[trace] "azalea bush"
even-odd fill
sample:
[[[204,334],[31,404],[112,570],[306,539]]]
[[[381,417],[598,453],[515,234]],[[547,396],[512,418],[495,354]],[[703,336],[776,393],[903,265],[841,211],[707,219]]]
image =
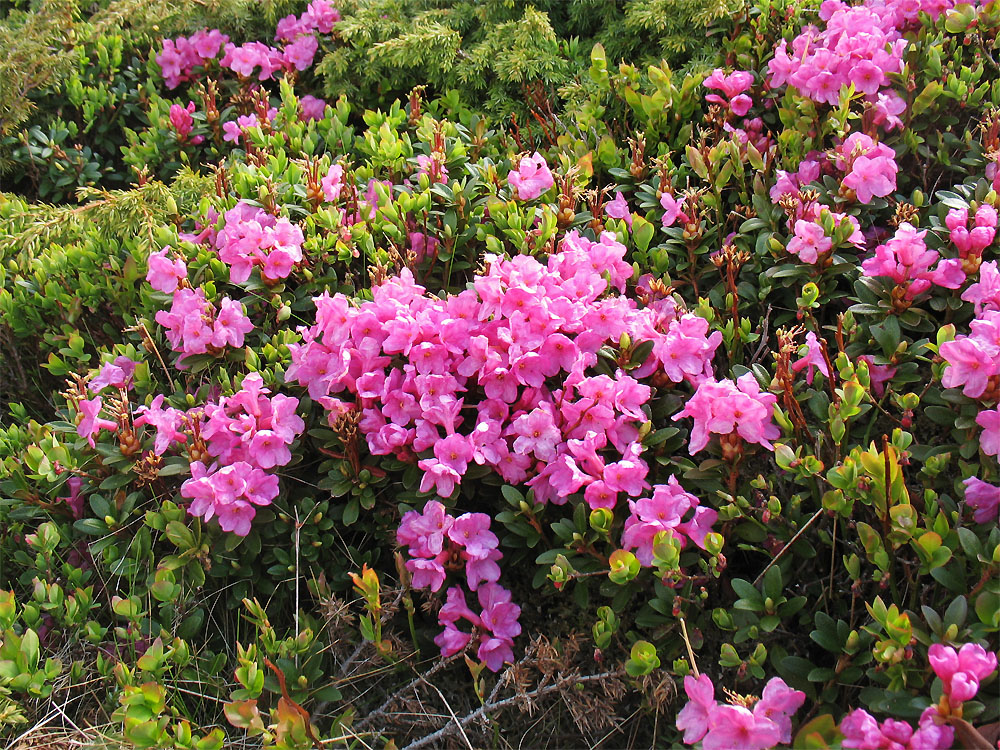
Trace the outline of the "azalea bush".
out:
[[[993,5],[827,1],[817,8],[764,2],[747,9],[706,69],[612,63],[610,43],[591,45],[585,76],[565,85],[567,129],[540,118],[535,132],[489,117],[457,93],[415,89],[405,99],[369,107],[312,93],[321,49],[337,50],[347,12],[319,0],[276,20],[274,38],[239,42],[211,27],[162,39],[149,66],[165,90],[198,91],[199,101],[151,97],[149,127],[129,133],[123,156],[143,175],[136,189],[90,194],[91,202],[62,214],[6,196],[2,308],[8,339],[41,342],[46,380],[25,372],[23,382],[50,389],[45,407],[12,397],[0,439],[3,591],[0,595],[0,726],[14,730],[57,704],[69,715],[96,715],[134,747],[210,748],[248,739],[276,749],[359,743],[422,747],[458,740],[487,745],[503,730],[530,744],[646,741],[652,746],[906,748],[994,747],[1000,734],[1000,528],[1000,275],[996,240],[1000,197],[1000,93],[993,56],[1000,19]],[[543,725],[524,727],[518,713],[557,705]],[[112,217],[114,229],[85,222],[89,215]]]

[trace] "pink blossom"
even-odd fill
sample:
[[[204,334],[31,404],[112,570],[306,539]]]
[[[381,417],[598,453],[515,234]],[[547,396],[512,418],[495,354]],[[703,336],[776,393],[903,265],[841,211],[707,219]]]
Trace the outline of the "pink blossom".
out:
[[[161,456],[173,442],[185,442],[187,438],[186,434],[180,429],[184,423],[184,413],[172,407],[163,408],[164,394],[158,394],[153,400],[149,406],[140,406],[136,411],[135,426],[149,425],[155,428],[157,432],[154,444],[154,453]]]
[[[807,368],[807,384],[811,385],[814,378],[814,369],[818,369],[829,380],[830,372],[823,354],[823,350],[814,332],[810,331],[806,334],[806,341],[805,346],[807,349],[807,354],[791,364],[793,372],[800,372],[802,369]]]
[[[187,268],[185,262],[179,256],[170,261],[167,255],[170,248],[165,246],[161,251],[150,253],[148,261],[148,270],[146,279],[155,290],[171,294],[177,289],[179,282],[187,280]]]
[[[605,205],[605,213],[609,218],[624,219],[630,231],[632,228],[632,214],[629,208],[628,203],[620,189],[616,194],[616,198]]]
[[[689,452],[692,456],[707,445],[710,433],[727,434],[736,431],[746,442],[755,442],[769,449],[773,449],[770,441],[779,436],[779,431],[771,421],[776,397],[771,394],[762,394],[752,374],[748,373],[739,378],[735,384],[731,380],[713,381],[704,381],[682,411],[673,417],[674,421],[686,417],[693,417],[694,423],[688,447]]]
[[[308,94],[301,97],[299,101],[300,109],[300,119],[304,121],[320,121],[324,119],[327,104],[325,100]]]
[[[689,700],[677,715],[676,722],[677,728],[684,732],[683,740],[685,744],[693,744],[700,741],[709,730],[711,713],[717,706],[714,696],[714,686],[710,678],[706,675],[701,675],[696,678],[690,675],[686,675],[683,682],[685,691]]]
[[[186,141],[193,128],[193,120],[192,115],[195,111],[195,106],[194,102],[189,102],[186,108],[178,104],[172,104],[169,113],[169,118],[172,126],[177,134],[178,139],[182,142]],[[201,141],[192,139],[193,144]]]
[[[996,523],[1000,514],[1000,486],[992,485],[973,477],[964,480],[966,505],[974,510],[973,518],[976,523]]]
[[[334,24],[339,21],[341,17],[339,13],[328,0],[312,0],[309,5],[306,12],[302,15],[303,22],[307,22],[311,27],[323,34],[327,34],[331,33]]]
[[[664,229],[672,226],[679,218],[684,224],[690,221],[686,214],[682,211],[684,200],[677,201],[670,193],[665,192],[661,195],[660,204],[665,210],[662,220],[662,225]]]
[[[135,369],[138,363],[125,356],[119,356],[112,362],[105,363],[98,374],[88,384],[88,390],[92,393],[98,393],[108,386],[130,390],[132,386],[132,380]]]
[[[819,256],[830,250],[832,246],[832,240],[826,236],[822,227],[815,223],[801,220],[796,220],[795,225],[795,235],[788,243],[787,248],[789,252],[798,256],[805,263],[816,263]]]
[[[719,704],[711,712],[709,732],[703,737],[702,746],[703,750],[762,750],[773,747],[780,741],[781,731],[776,724],[766,718],[758,717],[742,706]]]
[[[982,410],[976,418],[976,423],[983,428],[980,437],[980,444],[981,448],[986,455],[997,456],[1000,452],[1000,408],[990,410]]]
[[[318,42],[313,35],[307,34],[298,37],[284,48],[283,57],[283,61],[288,65],[300,71],[306,70],[312,63],[318,48]]]
[[[99,416],[103,406],[102,399],[99,395],[91,399],[79,399],[79,413],[83,415],[77,426],[77,434],[86,439],[91,448],[95,447],[95,436],[102,430],[118,431],[118,423]]]
[[[526,156],[522,158],[516,171],[512,170],[508,175],[508,181],[517,199],[526,201],[535,199],[554,185],[554,179],[543,157],[536,151],[531,157]]]
[[[69,506],[75,520],[82,518],[84,510],[84,499],[80,493],[83,482],[82,477],[71,476],[66,483],[70,493],[68,497],[60,497],[56,499],[65,501]]]

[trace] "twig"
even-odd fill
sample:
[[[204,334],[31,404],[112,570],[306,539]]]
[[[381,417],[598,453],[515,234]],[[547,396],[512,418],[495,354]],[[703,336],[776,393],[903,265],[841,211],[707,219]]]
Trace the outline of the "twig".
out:
[[[439,661],[424,673],[419,675],[404,687],[396,691],[385,700],[378,708],[371,712],[359,722],[356,724],[359,729],[367,726],[373,721],[384,713],[389,706],[401,696],[421,683],[426,681],[429,677],[455,661],[461,652]]]
[[[819,516],[826,510],[821,507],[796,533],[792,538],[777,554],[757,577],[753,583],[754,587],[758,584],[771,567],[775,565],[797,540]]]
[[[684,642],[687,650],[689,659],[696,679],[700,677],[700,675],[695,658],[691,643],[690,642],[686,626],[686,620],[683,616],[679,618]]]
[[[530,692],[512,696],[496,702],[488,702],[455,722],[462,728],[472,722],[481,718],[488,712],[496,711],[521,701],[534,699],[563,689],[571,685],[619,677],[625,672],[620,669],[614,671],[585,676],[567,675],[562,676],[553,683],[537,688]],[[428,745],[435,743],[453,730],[454,724],[450,721],[445,726],[431,734],[417,740],[407,745],[403,750],[417,750]]]

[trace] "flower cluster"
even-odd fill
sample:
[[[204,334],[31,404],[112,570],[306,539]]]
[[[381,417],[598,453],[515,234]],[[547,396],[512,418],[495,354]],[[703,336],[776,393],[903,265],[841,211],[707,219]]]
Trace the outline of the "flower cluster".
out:
[[[276,218],[262,209],[241,201],[234,207],[224,213],[225,225],[216,235],[215,243],[220,259],[230,265],[230,281],[235,284],[244,283],[255,266],[260,268],[261,275],[266,282],[273,283],[288,276],[295,264],[302,260],[302,246],[304,237],[301,229],[284,217]]]
[[[251,127],[262,127],[272,124],[277,115],[277,109],[272,107],[267,109],[263,117],[258,113],[254,113],[238,116],[235,121],[227,121],[223,123],[223,140],[229,142],[236,144],[240,143],[244,136],[244,132]]]
[[[697,497],[685,491],[674,476],[669,476],[668,483],[655,486],[651,497],[629,502],[631,514],[625,523],[621,541],[623,549],[637,549],[636,556],[642,565],[648,566],[653,564],[653,550],[658,534],[663,533],[678,539],[682,547],[686,537],[703,549],[705,545],[705,538],[718,517],[718,513],[713,509],[701,506]],[[682,521],[687,515],[688,521]]]
[[[874,256],[862,261],[862,271],[870,277],[888,277],[897,285],[892,298],[908,302],[930,289],[932,285],[953,289],[961,287],[966,277],[959,259],[942,259],[937,251],[928,249],[924,241],[927,230],[918,230],[906,222],[900,224],[892,238],[877,247]]]
[[[753,73],[748,71],[736,71],[727,75],[722,70],[717,68],[706,78],[703,84],[706,88],[722,91],[722,95],[710,94],[705,97],[707,101],[719,104],[739,117],[745,116],[753,104],[753,100],[745,92],[750,89],[753,84]]]
[[[819,103],[838,105],[842,86],[853,84],[857,92],[864,93],[874,112],[874,122],[890,130],[903,126],[899,116],[905,109],[905,101],[890,89],[889,75],[902,72],[902,58],[907,42],[899,32],[923,11],[936,15],[952,4],[949,0],[929,0],[925,2],[895,3],[871,0],[851,6],[837,0],[827,0],[821,5],[820,18],[827,23],[822,31],[814,26],[807,26],[793,41],[790,55],[784,38],[780,41],[769,64],[769,84],[773,88],[788,84],[796,88],[799,93]]]
[[[843,187],[854,191],[858,201],[862,203],[870,203],[873,197],[884,197],[890,195],[896,188],[896,178],[898,170],[893,149],[881,143],[876,142],[864,133],[853,133],[835,148],[835,166],[845,174],[842,183]]]
[[[464,571],[469,589],[477,592],[482,610],[478,616],[467,607],[464,590],[459,586],[451,586],[446,593],[447,601],[439,613],[439,623],[445,630],[434,639],[445,657],[466,649],[474,634],[458,630],[457,623],[464,618],[481,632],[478,655],[493,671],[498,671],[504,661],[511,661],[513,640],[521,631],[518,619],[521,609],[511,602],[511,594],[496,583],[500,576],[500,569],[497,563],[503,556],[498,549],[499,540],[490,530],[490,517],[482,513],[465,513],[456,518],[449,514],[440,502],[433,500],[425,505],[423,512],[409,511],[403,517],[397,531],[397,542],[407,545],[410,558],[404,565],[413,574],[412,583],[414,588],[428,588],[435,592],[441,589],[447,575],[447,570]]]
[[[998,216],[996,211],[991,205],[984,203],[978,207],[974,216],[972,229],[968,229],[969,215],[969,210],[957,208],[950,210],[946,216],[946,225],[949,230],[949,238],[958,250],[960,258],[965,259],[969,258],[980,259],[984,250],[992,243],[996,235]]]
[[[397,531],[397,541],[408,546],[409,559],[405,566],[413,574],[412,584],[414,588],[427,588],[435,592],[440,589],[446,578],[446,567],[465,570],[469,589],[475,592],[481,583],[494,583],[499,579],[500,569],[496,562],[503,556],[497,548],[499,540],[490,530],[490,517],[483,513],[466,513],[456,518],[450,515],[440,502],[432,500],[425,505],[423,512],[411,511],[404,514]]]
[[[954,731],[950,726],[938,724],[935,719],[939,715],[935,707],[929,707],[921,714],[916,731],[908,722],[890,718],[880,723],[864,709],[856,709],[842,719],[839,728],[844,737],[841,746],[847,750],[881,750],[886,747],[901,750],[946,750],[952,747],[954,740]]]
[[[856,217],[831,210],[818,200],[818,193],[805,189],[808,184],[818,180],[827,161],[822,155],[814,154],[815,158],[806,158],[801,161],[796,172],[777,170],[777,178],[769,193],[772,202],[779,203],[786,211],[788,226],[793,234],[786,247],[789,253],[797,256],[803,262],[815,264],[827,257],[834,249],[833,242],[823,225],[824,212],[828,212],[834,223],[834,229],[840,228],[846,220],[851,226],[851,232],[845,241],[856,247],[863,247],[865,241]]]
[[[928,660],[936,675],[942,680],[944,697],[948,699],[948,711],[953,710],[960,704],[975,697],[979,690],[981,681],[994,672],[997,667],[997,656],[976,643],[965,643],[957,652],[953,647],[940,644],[932,644],[928,651]]]
[[[170,121],[176,133],[178,140],[182,143],[189,142],[196,145],[204,141],[203,136],[196,136],[192,138],[188,138],[193,128],[193,118],[192,116],[195,111],[195,106],[194,102],[189,102],[186,108],[179,104],[173,104],[170,109],[169,116]]]
[[[179,37],[174,40],[162,39],[162,51],[155,59],[161,70],[168,88],[175,88],[183,82],[191,80],[194,69],[217,57],[221,48],[229,43],[229,37],[217,29],[196,31],[191,37]]]
[[[981,318],[975,319],[970,323],[971,334],[967,335],[959,335],[952,341],[946,342],[941,345],[939,352],[948,364],[942,377],[942,384],[946,387],[961,387],[965,395],[971,398],[980,398],[988,391],[995,394],[1000,383],[1000,327],[1000,312],[991,310],[984,312]]]
[[[245,334],[252,330],[253,326],[240,303],[225,296],[221,298],[217,307],[207,300],[203,288],[181,287],[174,292],[170,311],[161,310],[156,313],[155,319],[163,328],[173,350],[184,355],[178,363],[178,368],[183,369],[183,359],[189,355],[215,353],[227,346],[242,347]]]
[[[673,417],[674,421],[690,416],[694,421],[688,448],[691,456],[707,446],[710,434],[717,434],[724,437],[724,454],[742,439],[749,443],[757,443],[773,451],[773,446],[770,441],[781,435],[773,420],[773,409],[778,397],[762,391],[753,374],[747,373],[738,378],[736,382],[726,379],[720,381],[706,380],[699,385],[693,397],[687,401],[684,409]]]
[[[508,182],[517,199],[526,201],[535,199],[554,185],[554,178],[543,157],[537,151],[531,156],[524,156],[520,161],[517,170],[512,170],[508,175]]]
[[[955,737],[954,729],[946,722],[964,702],[972,699],[978,692],[981,681],[997,668],[997,656],[977,644],[966,643],[957,652],[953,647],[940,644],[932,644],[928,651],[928,659],[933,670],[943,683],[943,694],[938,704],[926,708],[921,715],[916,730],[907,722],[889,718],[880,723],[863,709],[855,709],[842,719],[839,728],[844,737],[842,745],[847,750],[880,750],[884,748],[898,748],[902,750],[945,750],[952,747]]]
[[[426,296],[408,269],[373,290],[373,300],[354,307],[344,295],[316,297],[317,325],[303,332],[304,344],[291,346],[293,363],[286,377],[308,387],[310,395],[335,415],[356,406],[361,408],[360,428],[373,455],[394,454],[423,468],[422,489],[450,497],[471,462],[494,468],[507,482],[532,486],[537,501],[562,503],[585,486],[595,507],[612,507],[621,491],[636,497],[644,488],[648,466],[640,457],[639,428],[647,419],[642,409],[652,389],[636,380],[662,370],[663,381],[699,383],[712,375],[710,362],[722,336],[708,333],[708,321],[663,307],[642,309],[624,296],[606,293],[610,285],[622,289],[632,274],[622,245],[606,232],[597,243],[571,232],[544,266],[533,257],[488,258],[489,271],[475,278],[472,288],[444,299]],[[647,357],[627,373],[619,370],[615,376],[587,374],[606,342],[619,342],[653,342]],[[603,453],[613,447],[622,459],[608,463]],[[355,404],[329,397],[347,391]]]
[[[203,461],[193,461],[191,465],[192,477],[181,486],[181,495],[193,500],[188,509],[191,514],[208,520],[217,516],[223,530],[245,536],[256,513],[255,506],[269,504],[278,494],[278,477],[268,471],[286,464],[291,460],[290,446],[304,428],[304,422],[296,413],[298,399],[280,394],[269,397],[260,375],[252,373],[244,377],[240,391],[215,403],[206,404],[200,415],[189,412],[186,416],[199,440],[206,442],[208,455],[215,459],[209,466]],[[146,422],[159,421],[158,429],[168,421],[158,417],[146,417]]]
[[[477,596],[482,610],[478,616],[467,605],[464,592],[458,587],[448,588],[446,603],[439,612],[439,624],[444,625],[444,630],[435,639],[435,644],[441,648],[442,655],[446,657],[464,650],[475,637],[475,633],[467,633],[458,629],[458,622],[464,619],[479,632],[479,644],[476,655],[491,671],[498,672],[504,663],[513,661],[513,638],[520,634],[521,626],[518,620],[521,611],[519,606],[511,602],[511,593],[496,583],[488,583],[478,587]]]
[[[257,77],[260,82],[275,78],[280,72],[293,70],[304,71],[312,65],[319,45],[316,33],[329,34],[340,17],[338,11],[326,0],[313,0],[304,14],[297,19],[293,14],[284,18],[277,25],[275,40],[286,42],[282,50],[258,41],[249,42],[239,46],[227,44],[220,64],[245,78],[251,78],[259,67]]]
[[[684,679],[684,688],[689,700],[676,719],[676,727],[684,732],[683,742],[690,745],[701,741],[703,750],[730,750],[737,747],[746,750],[760,750],[791,741],[791,717],[803,703],[806,697],[804,693],[790,688],[782,679],[775,677],[768,681],[759,700],[752,697],[735,697],[736,702],[720,704],[715,699],[715,688],[711,679],[703,674],[696,677],[687,674]]]
[[[278,23],[276,29],[275,40],[293,42],[298,37],[315,32],[322,34],[330,34],[334,24],[340,20],[340,14],[328,0],[313,0],[309,5],[306,11],[299,18],[292,14],[281,19]]]

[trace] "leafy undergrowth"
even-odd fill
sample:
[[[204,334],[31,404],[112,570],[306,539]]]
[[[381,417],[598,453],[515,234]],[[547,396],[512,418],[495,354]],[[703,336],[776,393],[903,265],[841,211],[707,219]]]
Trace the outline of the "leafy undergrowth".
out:
[[[320,50],[335,56],[358,19],[317,0],[256,41],[205,28],[158,41],[144,63],[143,123],[120,146],[135,187],[82,190],[79,205],[43,205],[5,193],[0,199],[0,270],[6,417],[0,438],[0,730],[13,742],[192,748],[435,747],[996,747],[1000,725],[996,653],[1000,628],[1000,274],[996,239],[1000,201],[1000,89],[993,60],[1000,19],[993,4],[863,2],[812,7],[761,2],[736,17],[707,70],[617,64],[596,30],[579,71],[562,70],[560,107],[535,106],[530,129],[494,100],[474,106],[444,70],[438,79],[415,63],[398,77],[429,76],[405,101],[322,100]],[[420,10],[422,30],[495,48],[495,30]],[[392,18],[372,49],[398,39]],[[648,4],[626,4],[624,24]]]

